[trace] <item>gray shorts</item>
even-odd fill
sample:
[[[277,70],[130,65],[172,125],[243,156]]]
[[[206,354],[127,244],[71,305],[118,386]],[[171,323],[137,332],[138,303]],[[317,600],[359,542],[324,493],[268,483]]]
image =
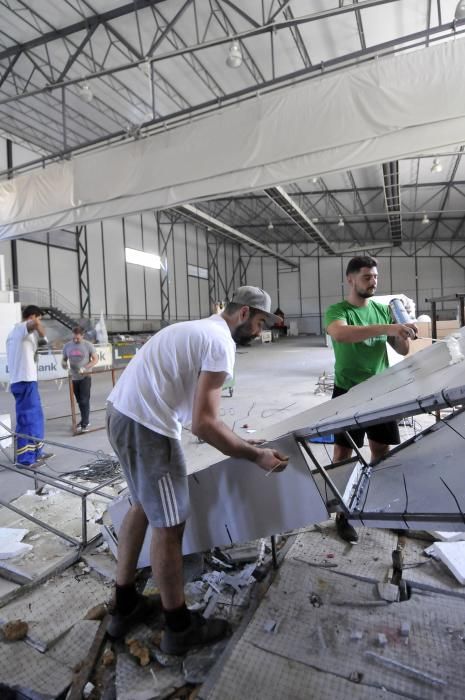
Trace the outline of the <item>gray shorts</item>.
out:
[[[185,460],[180,440],[167,437],[149,429],[119,412],[112,405],[107,406],[107,430],[110,443],[117,456],[125,475],[132,501],[141,505],[152,527],[171,527],[185,522],[190,513],[188,483]]]

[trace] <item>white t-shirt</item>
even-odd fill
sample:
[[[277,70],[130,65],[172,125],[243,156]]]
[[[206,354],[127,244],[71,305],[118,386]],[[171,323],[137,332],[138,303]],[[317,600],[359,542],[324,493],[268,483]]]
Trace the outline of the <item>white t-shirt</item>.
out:
[[[235,359],[235,345],[228,326],[222,316],[214,315],[209,318],[179,323],[165,328],[152,337],[137,353],[127,366],[108,398],[118,411],[156,432],[177,439],[181,438],[182,426],[191,423],[195,391],[200,371],[224,372],[232,379]]]
[[[22,381],[37,381],[37,365],[35,359],[35,353],[37,349],[37,335],[36,331],[29,332],[27,328],[27,321],[15,325],[15,326],[9,334],[6,341],[7,359],[10,384]]]

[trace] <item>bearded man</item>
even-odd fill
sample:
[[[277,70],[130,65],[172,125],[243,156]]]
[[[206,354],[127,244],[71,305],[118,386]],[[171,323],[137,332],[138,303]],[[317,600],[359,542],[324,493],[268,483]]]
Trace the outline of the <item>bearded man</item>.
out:
[[[137,593],[135,586],[136,566],[147,528],[152,527],[151,561],[154,578],[159,588],[166,623],[160,643],[161,650],[167,654],[182,655],[193,647],[218,640],[229,632],[225,620],[212,618],[206,619],[186,607],[183,582],[182,540],[186,520],[189,514],[189,498],[186,466],[181,443],[182,427],[191,424],[193,434],[229,456],[246,459],[266,471],[281,471],[287,465],[287,458],[276,450],[259,447],[256,442],[243,440],[219,419],[219,412],[222,388],[226,380],[232,378],[235,359],[235,342],[243,342],[259,335],[266,324],[271,326],[277,318],[270,313],[271,299],[264,290],[251,286],[241,286],[223,312],[204,319],[173,324],[156,333],[131,360],[108,398],[107,423],[109,439],[123,469],[131,497],[131,506],[125,517],[119,534],[115,602],[108,628],[109,635],[115,638],[125,635],[131,626],[147,616],[147,599]]]
[[[336,398],[367,379],[382,372],[389,366],[386,343],[390,344],[400,355],[408,355],[410,341],[415,338],[417,330],[415,324],[405,324],[393,323],[389,307],[371,299],[377,290],[378,277],[377,260],[369,256],[359,256],[351,259],[346,267],[346,277],[349,288],[349,294],[345,300],[329,307],[325,315],[325,325],[327,333],[331,336],[335,357],[335,370],[334,389],[332,398]],[[384,456],[389,450],[390,446],[400,442],[398,426],[394,420],[362,429],[349,431],[351,436],[357,447],[362,448],[366,432],[373,462]],[[335,434],[333,458],[334,463],[349,459],[352,455],[353,447],[344,434]],[[357,532],[349,523],[343,513],[337,513],[336,518],[336,525],[339,536],[346,541],[354,544],[358,539]]]

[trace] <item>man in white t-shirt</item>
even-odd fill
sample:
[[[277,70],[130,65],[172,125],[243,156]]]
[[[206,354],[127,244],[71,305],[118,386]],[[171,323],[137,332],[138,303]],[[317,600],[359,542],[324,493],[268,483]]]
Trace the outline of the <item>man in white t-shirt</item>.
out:
[[[22,315],[23,319],[22,323],[18,323],[9,334],[6,342],[7,360],[10,383],[10,389],[15,398],[16,412],[16,431],[18,435],[16,441],[16,463],[21,466],[39,466],[48,458],[53,457],[52,453],[43,453],[44,417],[38,387],[37,374],[36,353],[38,346],[48,345],[44,327],[41,321],[42,315],[42,310],[33,304],[24,308]]]
[[[149,340],[129,363],[109,397],[107,420],[109,438],[122,466],[128,485],[132,504],[123,521],[119,536],[115,604],[107,632],[114,637],[122,637],[135,622],[147,617],[147,601],[134,589],[136,567],[147,526],[152,528],[151,558],[154,577],[159,587],[166,625],[160,644],[163,653],[181,655],[194,646],[218,640],[228,632],[228,626],[224,620],[203,617],[188,610],[185,603],[183,581],[182,540],[185,522],[189,514],[189,499],[186,467],[180,439],[183,425],[192,424],[192,432],[227,455],[247,459],[266,471],[281,471],[287,465],[287,457],[272,449],[258,447],[256,442],[242,440],[219,419],[221,392],[226,380],[232,378],[235,359],[235,343],[258,336],[266,323],[272,325],[275,321],[269,295],[259,287],[243,286],[238,289],[222,314],[199,320],[180,323],[164,328]]]

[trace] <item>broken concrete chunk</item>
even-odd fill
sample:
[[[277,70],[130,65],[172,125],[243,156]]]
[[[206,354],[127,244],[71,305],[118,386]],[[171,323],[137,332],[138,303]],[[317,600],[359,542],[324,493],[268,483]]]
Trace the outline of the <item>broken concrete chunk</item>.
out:
[[[363,637],[363,632],[358,630],[352,630],[350,633],[350,639],[354,641],[357,641],[362,639]]]
[[[115,654],[111,648],[106,648],[103,653],[102,656],[102,664],[107,667],[113,665],[115,661]]]
[[[95,686],[89,681],[90,682],[87,682],[83,689],[83,696],[84,698],[88,698],[91,694]]]
[[[12,620],[3,625],[2,630],[5,640],[10,641],[17,641],[25,638],[28,632],[28,623],[22,620]]]
[[[266,632],[270,633],[274,631],[276,626],[276,620],[268,619],[264,622],[263,626],[263,630]]]
[[[130,654],[138,658],[140,666],[147,666],[150,662],[150,653],[148,648],[142,644],[139,640],[135,639],[131,639],[126,642]]]
[[[410,622],[405,621],[401,623],[400,630],[400,635],[405,638],[409,637],[411,628],[411,626]]]
[[[379,646],[383,647],[387,645],[388,641],[386,635],[383,633],[378,633],[377,636],[377,642]]]
[[[381,599],[390,602],[398,602],[399,598],[399,587],[391,583],[378,582],[377,587],[378,593]]]

